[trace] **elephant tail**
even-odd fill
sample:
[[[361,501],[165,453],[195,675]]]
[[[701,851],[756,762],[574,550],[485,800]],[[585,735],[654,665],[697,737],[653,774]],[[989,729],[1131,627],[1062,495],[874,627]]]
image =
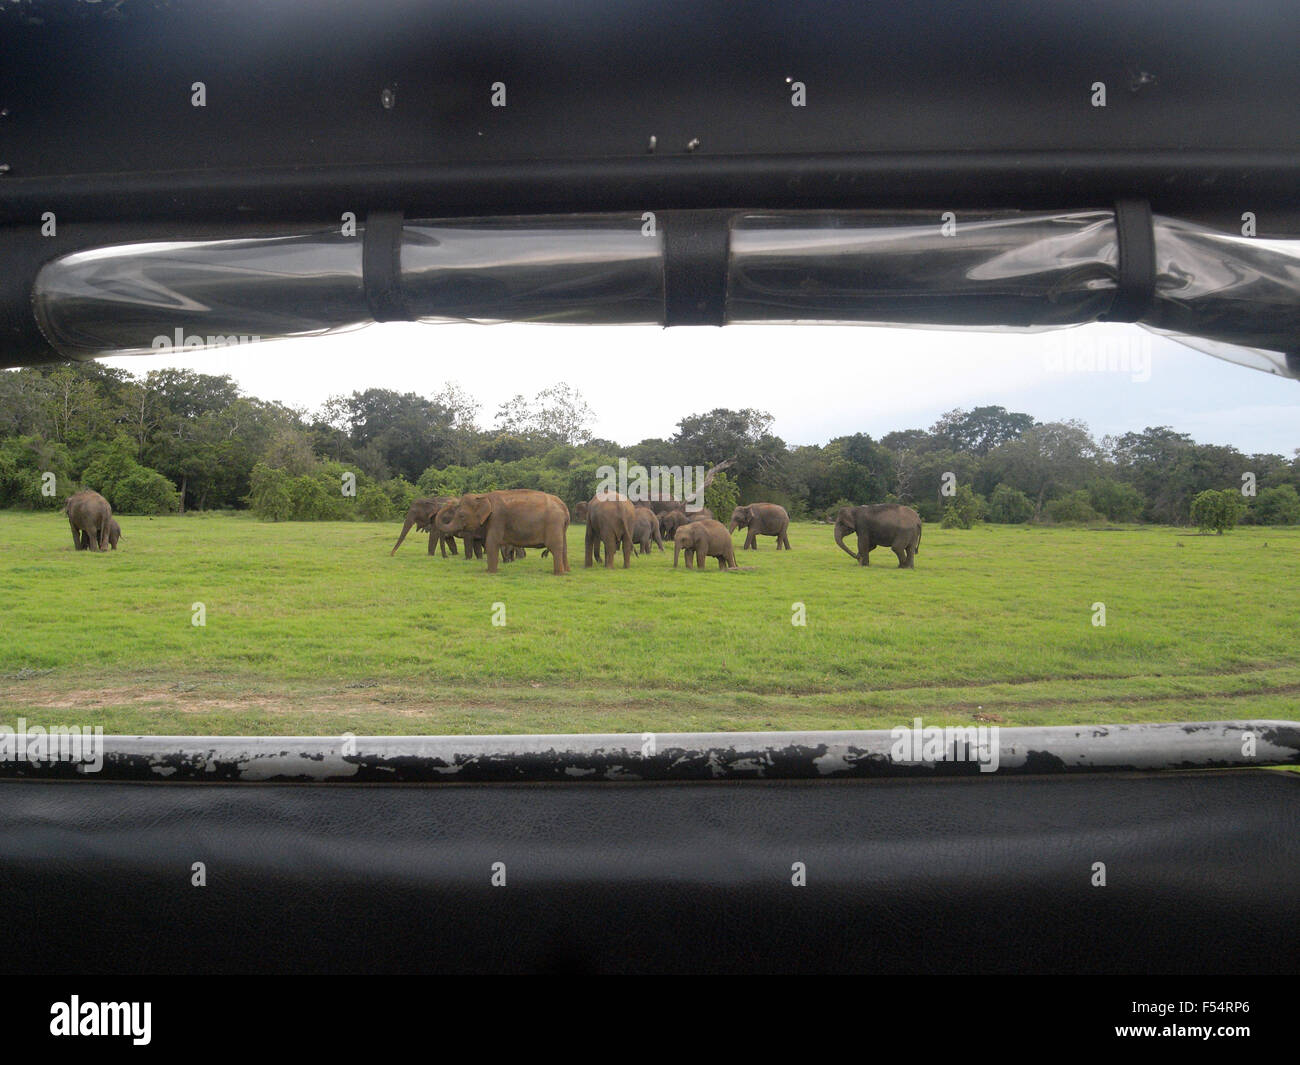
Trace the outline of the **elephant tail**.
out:
[[[919,554],[919,550],[922,531],[922,526],[918,526],[917,531],[915,548],[913,549],[915,553]]]

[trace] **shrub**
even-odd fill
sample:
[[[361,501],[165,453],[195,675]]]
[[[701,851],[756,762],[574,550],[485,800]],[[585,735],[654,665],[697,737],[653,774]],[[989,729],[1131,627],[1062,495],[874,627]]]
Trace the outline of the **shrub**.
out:
[[[293,501],[290,490],[290,478],[285,470],[272,468],[262,463],[257,463],[250,474],[250,491],[247,501],[250,507],[261,520],[278,522],[288,520],[292,517]]]
[[[396,516],[395,509],[389,497],[381,487],[374,485],[369,485],[360,491],[357,499],[356,508],[361,520],[373,522],[393,520]]]
[[[1225,489],[1220,491],[1212,490],[1201,491],[1193,500],[1191,507],[1191,520],[1203,532],[1213,531],[1220,535],[1236,526],[1246,508],[1239,491],[1234,489]]]
[[[330,520],[336,517],[335,508],[335,501],[319,479],[308,474],[293,479],[289,486],[289,492],[292,503],[291,519],[298,521]]]
[[[402,477],[398,476],[383,482],[379,487],[384,491],[394,512],[398,515],[404,515],[415,499],[419,497],[418,488]]]
[[[1106,479],[1098,479],[1089,486],[1087,493],[1089,504],[1096,511],[1112,522],[1131,522],[1137,520],[1145,505],[1145,500],[1141,494],[1133,485],[1123,482]]]
[[[943,509],[942,528],[970,529],[978,522],[983,521],[987,510],[986,501],[969,486],[963,484],[958,487],[956,492]]]
[[[1300,495],[1294,486],[1287,484],[1268,488],[1261,491],[1255,501],[1253,507],[1256,523],[1268,525],[1291,525],[1300,524]]]
[[[37,437],[14,437],[0,441],[0,507],[16,506],[35,509],[58,509],[75,489],[76,481],[72,474],[72,462],[67,448],[61,444],[49,442]],[[42,489],[47,482],[43,476],[48,473],[54,474],[51,495],[43,494]]]
[[[1089,493],[1085,490],[1080,490],[1049,502],[1046,508],[1050,519],[1057,523],[1085,523],[1099,521],[1103,517],[1092,506],[1089,499]]]
[[[85,486],[101,493],[117,513],[160,514],[174,512],[180,508],[179,494],[171,481],[156,471],[138,463],[133,456],[133,446],[127,438],[121,435],[86,467],[82,479]]]
[[[1034,503],[1021,491],[1005,484],[998,484],[989,497],[987,520],[998,524],[1013,524],[1026,523],[1034,516]]]
[[[113,486],[111,495],[107,496],[115,512],[144,515],[163,514],[176,512],[180,505],[179,493],[168,479],[150,468],[138,467]]]

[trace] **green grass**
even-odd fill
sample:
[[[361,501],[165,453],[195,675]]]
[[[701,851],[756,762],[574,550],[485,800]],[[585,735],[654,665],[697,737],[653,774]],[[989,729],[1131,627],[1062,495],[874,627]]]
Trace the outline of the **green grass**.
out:
[[[570,528],[571,575],[558,579],[537,552],[490,577],[481,563],[428,557],[418,534],[390,559],[397,524],[266,524],[243,516],[123,517],[124,539],[117,553],[76,553],[61,515],[0,512],[0,721],[99,724],[112,733],[304,734],[592,732],[886,728],[921,715],[934,724],[970,722],[980,715],[1003,725],[1300,717],[1300,529],[1243,528],[1221,537],[1168,528],[1081,529],[993,526],[962,532],[927,526],[915,571],[899,571],[892,553],[878,549],[865,570],[836,549],[828,525],[798,525],[791,530],[792,552],[737,552],[743,572],[673,570],[671,552],[634,560],[630,571],[582,568],[582,526]],[[806,604],[806,627],[790,624],[795,602]],[[190,624],[195,602],[206,605],[206,626]],[[1107,625],[1092,625],[1095,602],[1105,603]],[[506,626],[491,625],[496,602],[505,603]]]

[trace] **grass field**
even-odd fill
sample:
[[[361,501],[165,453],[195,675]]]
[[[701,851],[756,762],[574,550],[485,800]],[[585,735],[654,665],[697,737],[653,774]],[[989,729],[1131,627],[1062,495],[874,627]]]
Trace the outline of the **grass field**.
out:
[[[117,553],[75,553],[62,515],[0,512],[0,721],[102,725],[110,733],[310,734],[600,732],[891,727],[920,715],[935,725],[987,720],[1006,725],[1300,717],[1300,529],[1242,528],[1222,537],[1169,528],[1080,529],[994,526],[959,532],[927,525],[915,571],[899,571],[892,553],[878,549],[866,570],[837,550],[827,525],[793,526],[791,552],[737,552],[743,572],[673,570],[671,552],[633,560],[631,571],[582,568],[582,526],[570,527],[571,575],[556,579],[537,552],[489,577],[480,562],[428,557],[418,533],[391,559],[397,524],[269,524],[227,515],[122,519],[125,537]],[[1093,625],[1094,603],[1105,603],[1106,627]],[[806,626],[791,624],[795,603],[805,604]],[[204,627],[191,624],[196,602],[207,611]],[[492,625],[496,603],[504,604],[505,625]]]

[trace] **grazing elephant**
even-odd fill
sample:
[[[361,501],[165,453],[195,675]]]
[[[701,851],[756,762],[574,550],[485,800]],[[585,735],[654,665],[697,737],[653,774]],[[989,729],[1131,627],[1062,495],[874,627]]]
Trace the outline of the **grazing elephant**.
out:
[[[897,504],[877,504],[839,508],[834,534],[837,545],[864,566],[869,565],[869,552],[878,546],[888,546],[898,556],[900,568],[914,568],[914,559],[919,550],[922,523],[919,514],[912,508]],[[844,544],[844,537],[851,532],[856,532],[858,549],[856,553]]]
[[[706,519],[685,524],[678,527],[674,535],[674,568],[678,563],[678,559],[682,551],[686,551],[686,568],[692,568],[692,555],[699,569],[704,568],[706,557],[718,558],[719,569],[737,569],[731,535],[725,526],[713,519]]]
[[[458,552],[453,537],[439,535],[433,528],[433,521],[440,509],[449,503],[454,501],[453,497],[432,497],[418,499],[413,502],[407,512],[402,530],[391,552],[390,557],[396,553],[412,527],[421,532],[429,532],[428,553],[432,555],[437,547],[441,547],[442,557],[447,557],[449,546],[452,556]]]
[[[588,503],[585,542],[585,568],[593,566],[593,552],[600,554],[595,545],[603,544],[605,552],[605,568],[615,568],[614,554],[621,544],[624,558],[624,568],[629,568],[634,542],[635,507],[626,497],[615,492],[599,494]]]
[[[648,555],[652,544],[657,545],[660,551],[664,551],[663,539],[657,514],[648,507],[641,504],[636,504],[634,510],[633,539],[641,554]]]
[[[703,520],[714,520],[714,514],[708,507],[702,507],[697,511],[686,511],[680,502],[675,509],[660,512],[659,516],[661,536],[665,539],[673,538],[678,528],[691,522]]]
[[[68,518],[76,550],[108,550],[108,523],[111,519],[111,507],[105,497],[91,489],[72,494],[65,503],[64,511]]]
[[[465,531],[482,533],[488,573],[497,573],[499,560],[508,559],[512,548],[545,547],[553,558],[555,576],[569,572],[567,545],[568,509],[558,497],[538,491],[526,489],[511,489],[478,494],[466,494],[441,509],[434,520],[434,529],[445,535],[463,535]],[[466,539],[467,554],[470,549]]]
[[[118,542],[123,537],[119,523],[114,519],[110,517],[107,524],[107,541],[112,550],[116,550]]]
[[[733,532],[738,528],[747,528],[747,534],[742,550],[757,549],[756,540],[758,535],[772,535],[776,537],[776,550],[790,549],[788,538],[789,515],[783,507],[777,504],[763,502],[734,507],[729,526],[729,531]]]

